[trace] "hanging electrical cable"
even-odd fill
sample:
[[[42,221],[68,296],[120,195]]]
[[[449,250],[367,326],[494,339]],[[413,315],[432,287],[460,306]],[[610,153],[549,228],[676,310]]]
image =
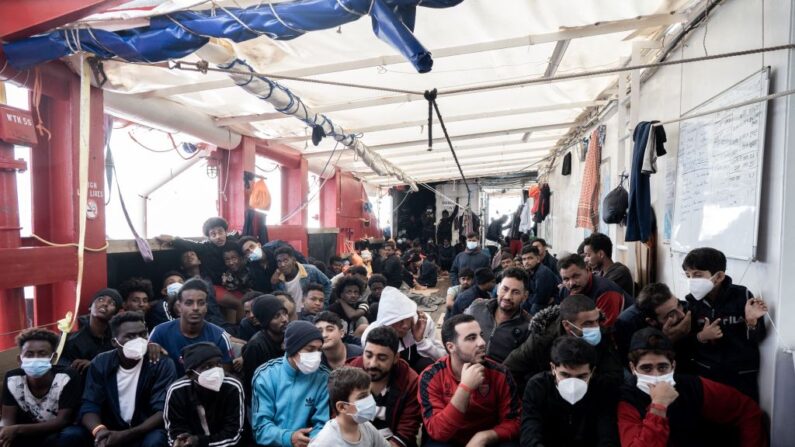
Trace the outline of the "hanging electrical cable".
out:
[[[470,188],[459,161],[453,145],[445,125],[436,100],[437,96],[437,88],[429,91],[427,89],[424,93],[424,97],[428,101],[429,105],[428,132],[429,144],[428,151],[432,151],[432,124],[433,110],[435,112],[445,137],[459,171],[461,177],[467,191],[467,207],[469,207],[471,203],[471,192]]]

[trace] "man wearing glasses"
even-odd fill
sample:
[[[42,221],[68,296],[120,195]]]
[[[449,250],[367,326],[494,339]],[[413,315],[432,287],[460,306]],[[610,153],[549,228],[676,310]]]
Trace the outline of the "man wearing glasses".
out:
[[[621,388],[621,400],[618,406],[618,423],[621,445],[642,445],[646,447],[665,447],[671,445],[721,445],[766,446],[767,441],[762,424],[762,413],[759,407],[751,398],[729,386],[697,376],[677,373],[673,343],[660,330],[653,328],[644,328],[634,334],[630,340],[629,365],[633,375],[632,381]]]

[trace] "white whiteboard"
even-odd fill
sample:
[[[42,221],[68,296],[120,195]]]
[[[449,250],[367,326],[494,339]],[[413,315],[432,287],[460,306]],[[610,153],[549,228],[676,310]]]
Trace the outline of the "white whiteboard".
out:
[[[747,260],[755,259],[757,244],[767,102],[758,103],[681,121],[680,127],[673,224],[671,246],[675,251],[686,252],[698,247],[708,246],[720,250],[728,257]],[[767,95],[769,87],[769,67],[766,67],[692,110],[683,116],[712,110]]]

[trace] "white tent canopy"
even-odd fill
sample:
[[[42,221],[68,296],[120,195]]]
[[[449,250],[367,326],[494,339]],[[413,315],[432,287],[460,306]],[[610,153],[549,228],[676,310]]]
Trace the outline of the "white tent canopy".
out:
[[[570,138],[590,112],[616,98],[620,73],[474,92],[444,93],[456,89],[618,67],[631,57],[634,42],[670,40],[707,5],[704,0],[648,0],[629,2],[622,0],[531,2],[524,0],[467,0],[455,7],[443,9],[418,8],[414,35],[432,52],[434,63],[431,73],[419,74],[393,49],[375,37],[367,17],[333,30],[313,32],[289,41],[274,41],[265,36],[233,46],[235,53],[260,73],[416,91],[439,89],[438,103],[467,178],[536,170],[541,161]],[[434,120],[434,151],[427,152],[428,102],[420,95],[399,94],[369,89],[333,86],[297,81],[279,80],[316,112],[323,112],[348,132],[358,134],[366,145],[418,181],[436,181],[460,177],[436,116]],[[103,88],[146,101],[171,101],[211,117],[217,126],[242,134],[278,140],[305,152],[313,171],[320,171],[334,151],[335,141],[326,137],[317,148],[307,139],[311,132],[303,122],[276,112],[272,106],[235,86],[226,73],[200,73],[107,61],[104,65],[108,80]],[[147,15],[186,8],[207,9],[214,5],[204,2],[139,0],[82,21],[110,29],[145,25]],[[351,150],[333,155],[339,167],[374,185],[394,185],[397,179],[375,175]],[[217,6],[245,6],[252,2],[216,1]],[[662,50],[646,51],[643,61],[653,61]],[[185,60],[197,62],[196,55]],[[154,6],[155,10],[138,10]]]

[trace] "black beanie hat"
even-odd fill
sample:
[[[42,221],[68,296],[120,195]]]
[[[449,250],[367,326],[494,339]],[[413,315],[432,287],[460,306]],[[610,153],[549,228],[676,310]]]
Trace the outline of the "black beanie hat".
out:
[[[181,351],[182,363],[186,371],[193,370],[198,367],[203,363],[215,357],[222,358],[222,354],[219,348],[215,344],[208,342],[201,342],[185,346]]]
[[[251,308],[252,313],[262,326],[263,328],[267,328],[269,323],[279,311],[283,309],[287,311],[282,301],[274,295],[267,294],[265,295],[261,295],[254,299]]]
[[[289,323],[286,329],[284,343],[285,341],[285,350],[287,355],[291,356],[299,351],[310,342],[316,340],[323,341],[321,332],[310,322],[303,320],[299,320]]]
[[[114,302],[118,311],[122,306],[123,302],[122,298],[120,294],[116,289],[110,288],[104,288],[95,293],[92,297],[90,301],[89,306],[93,304],[97,299],[101,297],[106,296],[110,297]]]

